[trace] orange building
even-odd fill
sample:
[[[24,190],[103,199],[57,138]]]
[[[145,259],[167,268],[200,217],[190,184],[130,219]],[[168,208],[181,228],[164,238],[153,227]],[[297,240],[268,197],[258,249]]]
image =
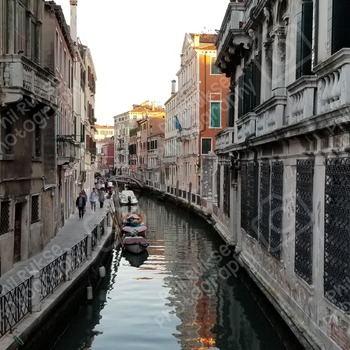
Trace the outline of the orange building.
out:
[[[229,91],[227,80],[218,68],[214,65],[216,60],[216,42],[217,36],[213,34],[191,34],[185,34],[181,56],[181,66],[177,74],[178,80],[178,91],[176,95],[176,111],[172,117],[173,121],[169,122],[177,129],[176,136],[178,143],[178,150],[176,168],[179,189],[184,193],[201,194],[201,185],[202,161],[203,155],[213,154],[215,147],[215,135],[226,126],[226,116],[227,106],[226,97]],[[165,142],[171,142],[168,138]]]

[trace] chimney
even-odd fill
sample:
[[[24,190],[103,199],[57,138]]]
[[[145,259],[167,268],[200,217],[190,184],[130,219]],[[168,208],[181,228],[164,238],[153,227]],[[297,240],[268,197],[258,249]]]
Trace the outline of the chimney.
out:
[[[171,86],[171,95],[175,94],[176,90],[176,80],[172,80],[171,83],[172,83]]]
[[[198,34],[194,34],[194,46],[195,50],[197,48],[199,48],[200,40],[200,35]]]
[[[70,31],[71,37],[74,43],[77,43],[77,6],[78,0],[70,0]]]

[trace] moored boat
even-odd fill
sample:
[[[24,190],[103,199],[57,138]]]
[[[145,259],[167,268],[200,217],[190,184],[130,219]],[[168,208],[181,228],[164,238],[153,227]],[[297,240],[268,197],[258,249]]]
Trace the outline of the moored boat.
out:
[[[125,250],[132,253],[138,254],[145,251],[149,245],[148,241],[143,237],[141,236],[124,236],[122,241],[122,245]]]
[[[142,252],[146,250],[149,245],[146,239],[146,235],[147,227],[143,223],[141,214],[134,212],[123,215],[121,219],[122,223],[121,231],[122,237],[122,245],[125,250],[137,254]]]
[[[120,192],[119,197],[119,201],[120,205],[127,205],[132,206],[130,205],[135,205],[139,202],[138,201],[133,191],[131,190],[124,190]]]

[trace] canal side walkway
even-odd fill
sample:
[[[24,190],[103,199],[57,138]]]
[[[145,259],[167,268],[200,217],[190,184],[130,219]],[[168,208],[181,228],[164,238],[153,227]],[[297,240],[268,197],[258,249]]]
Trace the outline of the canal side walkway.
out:
[[[106,254],[112,250],[114,246],[113,216],[115,209],[112,199],[106,199],[103,208],[96,207],[96,212],[92,211],[88,202],[84,219],[79,219],[77,210],[72,214],[49,244],[44,248],[42,252],[25,261],[17,263],[14,267],[0,278],[0,285],[2,290],[0,296],[2,311],[0,317],[2,333],[6,333],[0,339],[0,350],[19,349],[26,345],[26,341],[47,316],[56,307],[52,306],[62,301],[62,296],[73,287],[71,285],[95,265],[97,260],[101,258],[101,254]],[[24,305],[26,300],[31,299],[32,305],[32,313],[28,312],[28,305]],[[65,252],[71,259],[60,260]],[[26,285],[28,280],[32,276],[30,286],[31,292]],[[42,280],[49,282],[43,287],[40,281],[40,275]],[[20,313],[27,314],[17,323]],[[16,307],[11,307],[20,298],[22,303],[18,302]],[[57,285],[53,281],[62,275]],[[28,298],[25,294],[31,294],[32,298]],[[43,291],[48,294],[43,297]],[[20,284],[25,285],[19,289]],[[103,269],[99,272],[103,274]],[[8,331],[8,327],[13,328]],[[39,289],[38,293],[34,292]]]

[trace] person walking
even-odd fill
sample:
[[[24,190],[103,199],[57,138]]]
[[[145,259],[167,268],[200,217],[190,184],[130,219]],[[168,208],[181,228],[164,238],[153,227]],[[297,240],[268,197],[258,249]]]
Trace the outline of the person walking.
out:
[[[90,198],[91,209],[95,214],[96,210],[96,204],[98,197],[98,193],[96,192],[96,188],[93,188],[92,193],[91,191]]]
[[[99,202],[100,204],[100,208],[103,208],[105,199],[105,193],[103,189],[100,189],[98,195]]]
[[[79,220],[82,219],[83,219],[84,213],[85,212],[86,200],[84,195],[81,191],[79,194],[79,195],[76,200],[76,205],[78,209],[79,215]]]

